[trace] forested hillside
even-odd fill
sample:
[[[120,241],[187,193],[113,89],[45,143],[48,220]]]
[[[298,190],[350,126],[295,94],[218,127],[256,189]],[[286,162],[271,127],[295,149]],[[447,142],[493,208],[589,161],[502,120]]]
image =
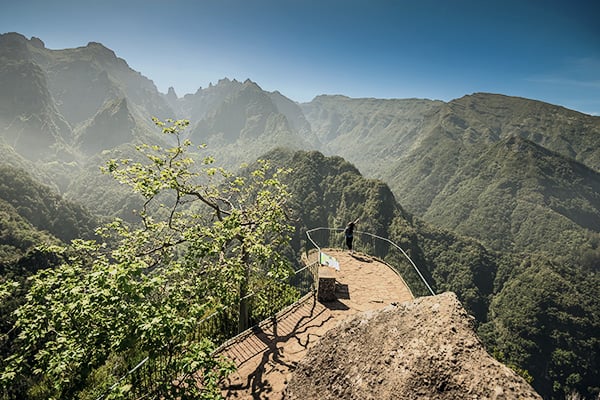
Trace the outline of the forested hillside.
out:
[[[64,200],[61,196],[50,188],[41,184],[34,179],[25,171],[6,165],[0,165],[0,203],[4,217],[0,220],[2,225],[2,241],[1,246],[5,249],[0,261],[18,258],[36,246],[55,243],[59,240],[66,243],[74,239],[88,239],[92,237],[99,222],[88,211],[78,204]]]
[[[558,256],[575,257],[578,261],[589,256],[597,257],[600,227],[600,174],[580,163],[539,146],[529,140],[518,137],[509,137],[487,147],[464,164],[460,169],[445,185],[441,193],[433,199],[423,218],[435,225],[449,228],[463,234],[481,239],[485,243],[496,250],[511,251],[542,252]]]
[[[293,194],[293,208],[301,219],[296,238],[302,240],[300,232],[306,227],[327,226],[341,228],[349,221],[359,217],[361,230],[387,237],[404,248],[421,268],[437,293],[455,291],[463,304],[477,319],[480,334],[489,352],[521,372],[543,396],[559,398],[573,391],[590,394],[598,392],[597,378],[600,372],[597,360],[600,355],[600,341],[594,334],[600,327],[600,278],[597,267],[522,253],[500,253],[487,248],[477,241],[431,225],[403,210],[386,184],[377,180],[365,179],[353,165],[338,157],[326,157],[317,152],[293,152],[278,150],[265,156],[280,165],[290,167],[293,171],[287,182]],[[413,275],[408,266],[403,276],[407,279]],[[413,289],[421,287],[418,281],[409,281]]]
[[[406,100],[350,99],[338,96],[321,96],[302,106],[309,121],[325,145],[355,164],[368,176],[375,176],[388,183],[401,204],[409,211],[432,223],[476,238],[497,250],[510,251],[547,252],[553,255],[564,254],[578,259],[584,253],[597,259],[600,206],[598,182],[600,151],[600,118],[591,116],[533,100],[490,94],[479,93],[445,103],[422,100]]]

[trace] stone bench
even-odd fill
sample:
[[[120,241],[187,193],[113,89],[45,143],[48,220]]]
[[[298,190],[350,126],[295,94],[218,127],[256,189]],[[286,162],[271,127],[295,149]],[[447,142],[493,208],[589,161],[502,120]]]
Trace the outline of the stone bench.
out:
[[[335,271],[333,268],[326,266],[321,266],[318,271],[319,275],[318,296],[319,301],[332,301],[336,299],[335,293],[336,285]]]

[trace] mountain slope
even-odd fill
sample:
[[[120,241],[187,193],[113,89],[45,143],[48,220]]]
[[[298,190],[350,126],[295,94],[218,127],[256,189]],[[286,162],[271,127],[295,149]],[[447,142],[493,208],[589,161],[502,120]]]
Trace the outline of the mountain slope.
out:
[[[113,51],[96,42],[90,42],[85,46],[71,49],[57,50],[48,50],[43,47],[35,47],[31,49],[35,61],[47,74],[50,90],[59,107],[60,111],[71,124],[76,125],[94,116],[105,102],[125,97],[133,107],[139,110],[140,116],[146,120],[153,116],[160,118],[174,117],[174,113],[169,106],[152,81],[130,68],[125,60],[117,57]]]
[[[77,139],[77,147],[86,154],[91,155],[99,153],[103,150],[113,148],[123,144],[132,142],[135,138],[136,122],[134,118],[129,111],[126,99],[122,98],[106,102],[100,110],[78,130]]]
[[[583,249],[596,250],[596,237],[600,232],[597,221],[598,215],[598,163],[600,156],[600,119],[541,102],[508,96],[479,93],[445,103],[422,100],[406,100],[350,99],[340,96],[321,96],[302,106],[312,127],[326,146],[355,164],[369,176],[375,176],[388,183],[401,204],[408,210],[437,225],[473,236],[498,249],[510,251],[549,251],[553,254],[564,250],[551,245],[557,240],[567,244],[570,255],[576,255]],[[519,138],[521,145],[509,145],[511,138]]]
[[[477,93],[472,95],[460,98],[448,103],[449,115],[455,122],[456,128],[463,124],[470,128],[463,133],[479,141],[482,137],[492,141],[496,141],[514,136],[519,136],[566,157],[580,162],[600,173],[600,118],[584,114],[558,106],[538,101],[522,98],[495,94]]]
[[[0,164],[0,200],[4,201],[17,211],[20,216],[38,230],[47,232],[65,242],[79,238],[92,238],[98,222],[88,211],[78,204],[65,200],[51,188],[40,183],[34,179],[26,172],[4,164]]]
[[[72,139],[72,129],[56,108],[48,88],[47,78],[43,71],[34,61],[25,38],[17,34],[5,34],[0,36],[0,131],[5,140],[20,153],[30,159],[48,157],[62,150],[61,156],[65,157],[65,147]]]
[[[52,244],[66,243],[74,239],[88,239],[94,237],[94,230],[99,222],[84,208],[78,204],[65,200],[53,189],[40,183],[34,179],[25,171],[6,164],[0,164],[0,231],[0,262],[14,262],[37,246]]]
[[[482,149],[480,155],[460,166],[438,195],[434,197],[423,218],[435,225],[445,227],[466,235],[479,238],[496,250],[521,251],[542,251],[552,254],[568,253],[573,254],[583,252],[589,245],[589,237],[600,232],[600,174],[579,163],[552,152],[520,137],[509,137]]]
[[[569,398],[574,389],[587,398],[596,398],[600,392],[599,382],[600,370],[597,359],[600,355],[600,341],[596,332],[600,329],[600,310],[597,299],[600,294],[600,275],[565,263],[553,263],[533,258],[524,260],[522,264],[513,271],[513,276],[494,297],[490,306],[490,321],[482,325],[479,330],[487,345],[500,359],[528,371],[534,379],[533,386],[546,398]]]

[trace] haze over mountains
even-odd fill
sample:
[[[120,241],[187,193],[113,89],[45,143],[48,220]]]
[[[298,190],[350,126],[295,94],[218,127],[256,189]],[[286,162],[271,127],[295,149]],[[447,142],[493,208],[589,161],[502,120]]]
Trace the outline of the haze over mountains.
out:
[[[280,93],[263,91],[256,82],[225,79],[179,98],[174,90],[161,94],[153,83],[99,42],[73,49],[47,50],[41,40],[11,33],[0,35],[0,144],[2,151],[4,185],[32,187],[42,181],[51,195],[62,207],[45,206],[50,214],[63,210],[72,220],[79,213],[85,226],[74,226],[61,236],[55,230],[58,221],[37,221],[27,209],[41,203],[30,194],[31,204],[3,189],[0,193],[0,206],[12,221],[22,218],[38,232],[32,237],[19,236],[2,249],[18,249],[20,256],[34,243],[49,235],[65,240],[90,233],[91,216],[73,204],[82,204],[98,217],[117,216],[134,221],[133,211],[141,201],[98,170],[110,158],[133,158],[135,144],[164,142],[150,118],[183,118],[192,121],[186,135],[196,144],[208,144],[198,155],[214,155],[220,164],[233,168],[265,156],[297,170],[289,184],[296,193],[296,205],[306,228],[318,223],[341,226],[355,214],[360,215],[366,230],[394,238],[412,249],[440,290],[454,290],[483,324],[484,331],[499,349],[510,350],[514,332],[505,325],[525,325],[523,315],[512,316],[507,293],[517,293],[527,278],[540,283],[551,279],[578,299],[584,291],[591,297],[583,306],[564,298],[547,300],[561,310],[570,310],[560,324],[579,327],[578,345],[568,349],[571,362],[586,354],[598,354],[600,342],[587,334],[600,324],[596,290],[579,282],[587,274],[597,281],[600,252],[600,118],[538,101],[479,92],[448,102],[423,99],[354,99],[343,96],[320,95],[308,103],[298,104]],[[588,370],[552,377],[532,354],[533,344],[518,365],[529,366],[545,393],[553,393],[552,380],[571,381],[590,388],[599,368],[597,359],[580,363]],[[558,337],[552,344],[539,345],[550,359],[554,350],[568,348]],[[31,176],[10,184],[11,170]],[[542,292],[530,302],[547,311]],[[549,311],[541,316],[531,309],[536,318],[557,317]],[[514,362],[517,354],[503,355]]]
[[[599,229],[600,118],[532,100],[482,93],[466,96],[448,103],[421,99],[382,100],[376,99],[352,99],[342,96],[319,96],[309,103],[297,104],[278,92],[265,92],[254,82],[223,79],[216,84],[179,98],[172,89],[166,95],[158,92],[152,81],[128,67],[128,63],[97,42],[76,49],[47,50],[41,40],[12,33],[0,36],[1,71],[0,76],[0,125],[4,141],[22,156],[37,163],[41,170],[52,171],[54,182],[68,198],[87,197],[96,167],[104,161],[93,157],[101,152],[148,140],[159,140],[149,117],[190,119],[189,138],[196,144],[206,143],[210,154],[229,167],[252,161],[271,149],[281,146],[293,149],[316,149],[327,155],[340,155],[357,166],[366,176],[380,178],[388,184],[403,207],[430,222],[478,238],[497,250],[552,250],[545,237],[530,237],[522,232],[539,217],[561,229],[561,240],[572,252],[581,250],[585,236]],[[493,227],[482,228],[482,219],[494,219]],[[87,204],[109,212],[104,205]],[[83,172],[86,179],[74,179]]]

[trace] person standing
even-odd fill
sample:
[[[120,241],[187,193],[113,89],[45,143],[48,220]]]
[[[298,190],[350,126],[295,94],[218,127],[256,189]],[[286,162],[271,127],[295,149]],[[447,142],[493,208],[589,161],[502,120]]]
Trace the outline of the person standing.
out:
[[[349,222],[344,230],[344,233],[346,241],[346,245],[351,254],[353,253],[353,233],[355,226],[358,222],[358,218],[354,221]]]

